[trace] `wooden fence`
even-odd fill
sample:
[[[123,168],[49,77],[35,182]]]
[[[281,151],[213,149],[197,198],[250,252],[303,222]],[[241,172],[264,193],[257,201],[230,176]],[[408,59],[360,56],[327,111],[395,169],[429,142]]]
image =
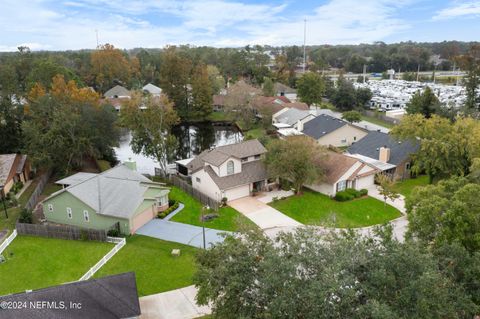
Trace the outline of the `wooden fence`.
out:
[[[37,204],[39,200],[39,198],[43,191],[52,173],[53,172],[49,171],[45,173],[39,178],[39,181],[35,189],[30,198],[25,205],[26,210],[33,210]]]
[[[0,254],[4,251],[11,242],[15,239],[17,235],[17,231],[15,229],[10,236],[3,241],[0,245]]]
[[[53,238],[73,240],[86,240],[107,241],[107,235],[105,230],[87,229],[82,228],[74,226],[66,225],[46,225],[34,224],[16,223],[16,229],[19,235],[30,235]]]
[[[395,125],[399,123],[399,120],[391,117],[389,117],[384,114],[368,110],[365,110],[364,113],[366,116],[373,117],[380,119],[384,121]]]
[[[124,238],[111,237],[107,237],[107,242],[115,243],[116,244],[113,249],[108,252],[105,256],[85,273],[79,280],[79,281],[88,280],[106,263],[126,244],[126,239]]]
[[[181,189],[186,192],[190,195],[197,199],[204,205],[208,206],[212,209],[216,211],[218,210],[220,206],[220,202],[199,191],[195,189],[189,184],[178,177],[174,175],[170,175],[170,180],[173,185]]]

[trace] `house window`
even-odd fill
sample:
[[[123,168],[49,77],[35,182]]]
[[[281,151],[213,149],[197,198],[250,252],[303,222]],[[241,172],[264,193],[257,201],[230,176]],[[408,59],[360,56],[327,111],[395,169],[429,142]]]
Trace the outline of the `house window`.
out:
[[[49,212],[53,212],[53,205],[52,204],[48,204],[48,210]]]
[[[255,161],[256,160],[260,159],[261,156],[259,155],[255,155],[254,159],[255,157]]]
[[[201,182],[201,179],[198,177],[196,177],[196,182],[199,183]]]
[[[86,222],[89,222],[89,212],[86,210],[83,211],[84,219]]]
[[[234,162],[231,160],[227,162],[227,175],[230,175],[234,173]]]
[[[355,135],[353,138],[353,139],[355,142],[357,138],[356,137]]]
[[[405,168],[407,171],[410,170],[411,166],[410,163],[406,163],[405,166]]]
[[[72,209],[69,207],[66,208],[67,213],[67,217],[70,219],[72,219],[73,215],[72,214]]]
[[[347,182],[348,181],[344,180],[337,183],[337,192],[339,192],[345,190],[347,186]]]
[[[245,157],[241,159],[241,162],[247,162],[248,161],[248,157]]]
[[[346,143],[347,142],[347,138],[343,138],[341,141],[341,143]]]

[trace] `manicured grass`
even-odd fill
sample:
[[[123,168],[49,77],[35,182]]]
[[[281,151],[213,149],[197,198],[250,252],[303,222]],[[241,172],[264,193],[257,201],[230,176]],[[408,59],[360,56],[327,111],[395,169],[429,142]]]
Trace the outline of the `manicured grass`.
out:
[[[247,136],[252,139],[257,139],[261,137],[266,135],[266,132],[264,128],[258,127],[259,128],[254,128],[244,132],[244,136],[247,137]]]
[[[214,122],[219,122],[232,121],[233,116],[229,113],[227,112],[223,112],[220,111],[216,112],[212,112],[212,113],[208,115],[207,120]]]
[[[61,190],[62,188],[62,186],[55,184],[51,181],[46,184],[44,189],[41,195],[48,196],[52,194],[57,191]]]
[[[96,160],[97,165],[101,172],[105,171],[111,168],[111,166],[109,162],[105,160]]]
[[[9,218],[7,219],[5,215],[4,208],[2,203],[0,203],[0,231],[5,229],[9,230],[9,234],[15,227],[16,221],[18,218],[22,209],[22,207],[14,207],[7,209],[7,213]],[[0,241],[1,242],[3,242],[3,240]]]
[[[38,178],[37,178],[33,180],[32,181],[28,187],[22,194],[19,198],[18,201],[19,205],[23,207],[27,202],[29,200],[35,189],[38,184]]]
[[[396,183],[394,188],[396,192],[397,192],[405,196],[405,197],[409,197],[415,188],[415,187],[428,185],[428,176],[424,175],[414,178],[406,179],[406,180],[399,182]]]
[[[322,194],[311,191],[305,190],[303,194],[299,196],[293,196],[286,199],[271,203],[271,206],[302,223],[310,225],[319,225],[332,227],[347,228],[363,227],[377,224],[381,224],[401,216],[400,212],[396,209],[388,205],[384,206],[384,203],[376,199],[369,197],[362,198],[345,202],[338,202]]]
[[[161,240],[145,236],[135,235],[127,238],[127,244],[108,262],[94,276],[99,277],[132,271],[135,272],[138,292],[140,296],[149,295],[188,286],[192,284],[192,278],[196,268],[194,258],[197,248]],[[181,249],[181,255],[174,258],[171,254],[172,249]]]
[[[184,209],[174,216],[171,220],[177,222],[200,226],[202,226],[201,218],[202,208],[203,207],[202,203],[180,189],[174,186],[172,186],[170,191],[169,198],[180,202],[185,205]],[[218,210],[219,217],[204,223],[206,227],[220,230],[233,231],[237,231],[240,225],[250,225],[256,227],[252,222],[237,211],[230,207],[223,207]]]
[[[370,122],[374,124],[388,128],[393,128],[395,125],[391,123],[375,117],[373,117],[362,115],[362,120]]]
[[[7,260],[6,262],[0,265],[0,295],[25,291],[28,289],[37,289],[60,284],[77,280],[102,258],[109,250],[113,248],[113,244],[89,241],[83,241],[65,240],[28,236],[18,236],[14,240],[3,253]]]

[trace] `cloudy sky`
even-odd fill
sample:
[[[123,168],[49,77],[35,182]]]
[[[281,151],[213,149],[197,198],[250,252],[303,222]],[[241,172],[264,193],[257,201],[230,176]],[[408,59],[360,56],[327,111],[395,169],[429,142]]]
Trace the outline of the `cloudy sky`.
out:
[[[303,43],[303,20],[307,18],[307,44],[346,44],[369,43],[376,41],[392,42],[405,41],[480,40],[480,1],[438,0],[328,0],[309,1],[277,0],[207,0],[203,1],[135,0],[0,0],[0,51],[10,51],[21,45],[26,45],[35,50],[55,50],[95,48],[97,30],[100,43],[110,43],[121,48],[148,47],[162,47],[167,44],[209,45],[219,47],[253,44],[287,45]]]

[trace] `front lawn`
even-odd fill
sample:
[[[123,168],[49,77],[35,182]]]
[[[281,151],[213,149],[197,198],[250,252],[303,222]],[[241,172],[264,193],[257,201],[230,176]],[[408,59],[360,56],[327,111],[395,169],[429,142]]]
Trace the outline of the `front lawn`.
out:
[[[82,276],[106,254],[109,250],[113,248],[113,244],[90,241],[82,241],[66,240],[18,235],[3,253],[7,261],[0,265],[0,295],[22,292],[28,289],[37,289],[78,280]]]
[[[414,178],[406,179],[403,181],[397,182],[394,187],[395,191],[405,196],[405,197],[409,197],[413,191],[415,187],[420,186],[424,186],[428,185],[429,179],[428,181],[428,176],[424,175]]]
[[[140,296],[150,295],[183,287],[193,284],[192,278],[196,268],[194,258],[197,248],[140,235],[135,235],[127,238],[127,244],[109,261],[96,273],[94,277],[99,277],[132,271],[136,273],[137,287]],[[174,258],[171,254],[172,249],[181,249],[181,255]]]
[[[304,190],[303,194],[299,196],[292,196],[285,199],[270,203],[271,206],[298,221],[304,224],[311,225],[318,225],[331,227],[348,228],[363,227],[377,224],[381,224],[401,216],[400,211],[389,205],[384,206],[384,203],[371,197],[367,197],[345,202],[338,202],[322,194],[307,190]]]
[[[202,226],[201,218],[202,208],[203,207],[202,203],[182,190],[172,185],[169,195],[169,199],[181,202],[185,205],[184,209],[174,216],[171,220],[172,221],[194,225],[198,226]],[[232,231],[237,231],[240,225],[250,225],[256,227],[252,222],[237,211],[230,207],[223,207],[218,210],[219,217],[205,222],[205,227],[221,230]]]

